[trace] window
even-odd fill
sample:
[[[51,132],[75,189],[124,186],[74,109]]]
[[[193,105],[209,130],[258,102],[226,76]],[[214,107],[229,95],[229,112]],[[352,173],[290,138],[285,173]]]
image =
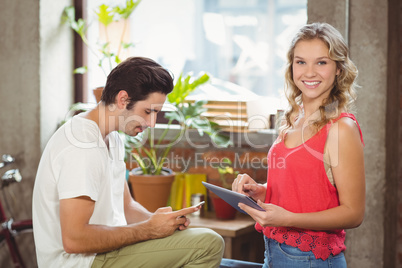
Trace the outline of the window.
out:
[[[258,95],[280,98],[284,83],[284,67],[286,52],[291,38],[296,30],[307,21],[307,0],[158,0],[143,0],[131,16],[127,39],[135,44],[127,55],[150,57],[172,71],[176,78],[181,73],[192,72],[196,74],[204,70],[220,81],[233,83]],[[95,101],[91,90],[98,86],[104,85],[106,77],[97,66],[98,61],[93,54],[88,53],[89,70],[88,79],[89,101]],[[91,23],[88,33],[89,42],[94,43],[102,32],[96,24],[95,9],[102,3],[116,4],[126,2],[113,0],[106,1],[88,0],[88,19]]]

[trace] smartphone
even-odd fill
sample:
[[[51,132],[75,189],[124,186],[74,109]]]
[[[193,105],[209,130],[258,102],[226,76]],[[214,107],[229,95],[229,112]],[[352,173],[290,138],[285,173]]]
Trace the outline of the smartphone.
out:
[[[199,207],[203,205],[204,203],[205,205],[205,201],[201,201],[201,202],[195,205],[191,206],[192,207]]]
[[[191,206],[192,207],[201,207],[204,203],[205,205],[205,201],[201,201],[201,202],[195,205]],[[186,217],[183,215],[178,218],[181,218]],[[195,211],[197,212],[193,212],[193,214],[198,212],[200,211]]]

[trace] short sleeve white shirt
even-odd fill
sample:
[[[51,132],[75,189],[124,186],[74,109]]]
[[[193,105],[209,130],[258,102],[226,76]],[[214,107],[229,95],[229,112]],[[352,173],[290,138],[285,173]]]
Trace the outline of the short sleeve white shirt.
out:
[[[126,168],[124,161],[124,146],[117,132],[109,133],[109,149],[105,144],[97,124],[93,121],[81,117],[75,116],[56,131],[48,143],[42,155],[36,177],[33,194],[33,223],[34,237],[39,267],[90,267],[96,254],[68,254],[63,249],[60,223],[59,200],[83,196],[87,196],[95,202],[95,208],[90,220],[90,224],[98,224],[110,226],[121,226],[127,224],[124,214],[124,188]]]

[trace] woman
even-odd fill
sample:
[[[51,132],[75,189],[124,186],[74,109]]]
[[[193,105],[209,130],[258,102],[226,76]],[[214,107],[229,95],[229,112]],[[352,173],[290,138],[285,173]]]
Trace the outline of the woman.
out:
[[[348,49],[340,33],[327,23],[314,23],[302,27],[294,38],[287,55],[288,63],[286,74],[286,93],[290,106],[284,116],[278,138],[268,153],[268,170],[267,183],[263,185],[257,183],[247,174],[238,175],[232,186],[232,190],[253,197],[265,211],[261,212],[242,204],[238,205],[256,220],[256,229],[264,234],[266,248],[264,267],[309,267],[313,264],[317,267],[347,267],[344,255],[345,229],[358,227],[363,222],[365,205],[365,182],[363,148],[364,144],[359,126],[354,115],[350,113],[355,96],[357,69],[348,56]]]

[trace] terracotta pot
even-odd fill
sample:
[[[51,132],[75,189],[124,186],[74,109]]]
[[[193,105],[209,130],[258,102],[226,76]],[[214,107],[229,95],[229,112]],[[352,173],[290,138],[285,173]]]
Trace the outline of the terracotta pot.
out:
[[[93,88],[93,93],[96,99],[96,102],[99,103],[101,99],[101,97],[104,87],[98,87],[94,89]]]
[[[237,210],[227,203],[222,199],[218,197],[211,197],[217,219],[228,220],[233,219],[237,216],[236,215]]]
[[[138,202],[151,212],[155,212],[158,208],[167,206],[167,204],[170,194],[171,190],[171,186],[175,178],[175,174],[169,169],[167,175],[146,175],[138,174],[138,168],[132,170],[129,174],[129,179],[131,186],[131,192],[135,200]]]

